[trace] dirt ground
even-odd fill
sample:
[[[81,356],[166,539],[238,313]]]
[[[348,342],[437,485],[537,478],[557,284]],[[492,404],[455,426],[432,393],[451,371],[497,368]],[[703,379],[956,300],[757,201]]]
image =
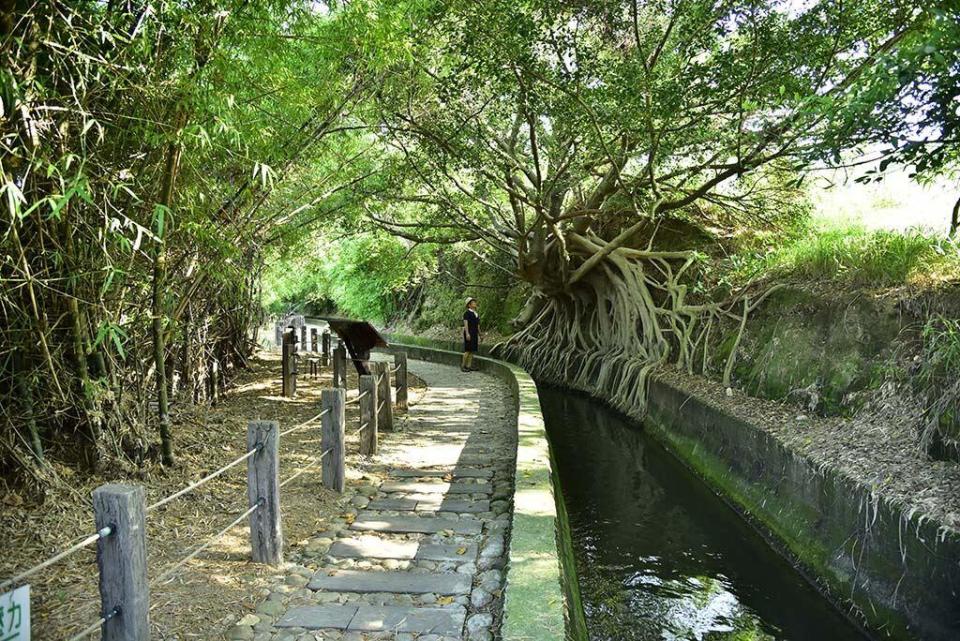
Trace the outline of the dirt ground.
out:
[[[661,379],[732,415],[748,421],[772,434],[791,449],[807,456],[817,465],[832,467],[856,482],[870,488],[875,493],[895,501],[908,513],[914,512],[934,518],[942,527],[960,534],[960,466],[953,462],[929,460],[916,446],[916,427],[920,410],[906,402],[902,396],[891,394],[890,398],[862,411],[854,418],[820,417],[807,412],[793,404],[750,397],[736,389],[729,395],[720,383],[680,371],[673,367],[665,367],[657,374]]]
[[[302,364],[296,399],[280,397],[280,363],[277,353],[263,352],[232,381],[232,387],[216,407],[177,405],[172,413],[178,465],[170,470],[152,462],[140,470],[135,478],[98,475],[83,477],[74,474],[62,487],[52,487],[42,505],[28,503],[12,491],[3,494],[0,534],[7,550],[0,558],[0,577],[8,577],[47,558],[94,532],[90,497],[93,489],[106,482],[136,483],[145,487],[148,506],[221,467],[245,453],[246,422],[253,419],[277,420],[283,431],[318,414],[320,390],[331,385],[331,372],[327,367],[318,379],[311,379]],[[279,573],[277,569],[250,563],[248,533],[245,519],[166,582],[159,583],[156,578],[247,510],[246,465],[242,463],[198,489],[147,514],[152,638],[165,640],[214,639],[223,634],[225,617],[254,608],[263,591]],[[95,545],[90,546],[30,578],[33,638],[42,641],[68,639],[100,617]],[[283,532],[287,551],[295,550],[339,514],[339,495],[321,487],[319,466],[315,466],[281,490]],[[320,422],[281,438],[281,483],[320,453]],[[347,406],[347,475],[351,476],[351,459],[356,460],[359,442],[352,429],[359,421],[356,404]],[[410,403],[415,404],[423,394],[423,383],[411,376]],[[348,396],[356,396],[356,372],[348,375]]]

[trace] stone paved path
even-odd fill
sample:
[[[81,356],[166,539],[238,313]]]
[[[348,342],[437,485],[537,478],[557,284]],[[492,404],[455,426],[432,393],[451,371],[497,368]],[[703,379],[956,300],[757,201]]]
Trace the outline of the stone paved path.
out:
[[[255,614],[245,616],[227,632],[227,639],[265,641],[359,641],[378,639],[402,641],[491,641],[501,621],[503,575],[509,530],[516,443],[515,414],[507,385],[490,376],[412,360],[409,369],[427,382],[429,389],[403,420],[403,432],[382,434],[380,455],[359,461],[361,477],[348,484],[342,519],[287,556],[292,558],[275,586],[266,593]]]

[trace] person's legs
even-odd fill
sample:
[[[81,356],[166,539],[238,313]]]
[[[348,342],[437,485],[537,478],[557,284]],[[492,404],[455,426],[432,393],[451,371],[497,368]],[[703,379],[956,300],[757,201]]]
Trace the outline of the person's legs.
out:
[[[467,370],[471,370],[474,368],[472,367],[473,361],[473,352],[469,350],[466,354],[466,363],[465,367]]]
[[[471,353],[468,351],[464,351],[462,357],[461,364],[461,368],[464,372],[468,369],[471,358]]]

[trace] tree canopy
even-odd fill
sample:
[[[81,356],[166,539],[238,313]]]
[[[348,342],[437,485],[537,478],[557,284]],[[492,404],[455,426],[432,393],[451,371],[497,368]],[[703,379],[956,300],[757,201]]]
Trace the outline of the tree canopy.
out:
[[[175,455],[167,414],[170,394],[197,401],[247,359],[263,312],[260,290],[265,267],[276,305],[307,290],[276,279],[276,266],[294,266],[329,293],[351,278],[370,284],[347,305],[357,315],[387,316],[386,299],[415,282],[423,288],[448,252],[464,252],[500,279],[522,280],[529,302],[518,316],[512,346],[563,369],[562,348],[630,360],[627,389],[668,358],[690,367],[705,355],[713,322],[746,314],[765,293],[751,288],[709,296],[696,278],[705,244],[747,229],[770,229],[799,215],[802,172],[820,163],[843,163],[854,149],[879,148],[880,161],[912,165],[921,177],[956,169],[958,20],[952,3],[897,0],[498,0],[310,1],[59,2],[7,3],[0,11],[3,65],[0,74],[0,159],[5,217],[0,225],[0,393],[5,394],[0,460],[42,474],[43,450],[81,443],[88,462]],[[460,283],[476,274],[446,272]]]

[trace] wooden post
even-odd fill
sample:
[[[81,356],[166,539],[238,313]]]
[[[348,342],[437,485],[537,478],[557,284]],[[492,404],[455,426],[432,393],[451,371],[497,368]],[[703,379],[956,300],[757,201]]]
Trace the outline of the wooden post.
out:
[[[106,641],[150,641],[149,610],[149,588],[147,577],[146,533],[145,520],[145,495],[142,487],[122,484],[105,484],[93,491],[96,529],[110,527],[111,534],[98,540],[99,584],[103,615],[119,609],[118,613],[102,625],[101,640]]]
[[[308,351],[307,332],[307,328],[306,324],[300,325],[300,344],[301,348],[304,352]]]
[[[293,397],[296,393],[296,355],[295,351],[296,343],[295,331],[293,327],[288,327],[283,336],[282,357],[282,395],[285,397]]]
[[[347,366],[346,351],[346,347],[341,342],[334,351],[333,358],[334,386],[345,389],[346,387],[347,375],[346,370]]]
[[[408,406],[408,382],[407,355],[404,351],[395,355],[394,359],[397,367],[396,378],[396,409],[407,410]]]
[[[394,428],[393,421],[392,403],[390,365],[385,362],[378,362],[374,371],[379,381],[378,388],[378,406],[381,406],[378,413],[378,429],[391,432]]]
[[[253,561],[273,565],[281,564],[283,560],[283,545],[281,523],[278,473],[279,461],[279,427],[276,421],[249,421],[247,433],[247,443],[248,451],[259,447],[259,451],[248,459],[248,506],[252,508],[255,504],[262,503],[260,507],[250,515],[250,538]]]
[[[322,335],[322,358],[321,363],[323,367],[329,366],[330,346],[331,340],[331,336],[329,330],[325,330]]]
[[[360,433],[360,455],[376,455],[378,446],[378,420],[377,407],[378,399],[376,379],[375,375],[361,375],[359,379],[359,391],[361,395],[366,394],[359,400],[360,420],[360,426],[367,425]]]
[[[316,327],[310,329],[310,352],[314,354],[318,353],[318,332]]]
[[[322,409],[329,410],[322,418],[321,445],[321,453],[327,452],[322,461],[322,481],[324,486],[338,492],[342,492],[344,487],[345,471],[345,448],[344,444],[345,422],[345,390],[341,388],[321,390]]]

